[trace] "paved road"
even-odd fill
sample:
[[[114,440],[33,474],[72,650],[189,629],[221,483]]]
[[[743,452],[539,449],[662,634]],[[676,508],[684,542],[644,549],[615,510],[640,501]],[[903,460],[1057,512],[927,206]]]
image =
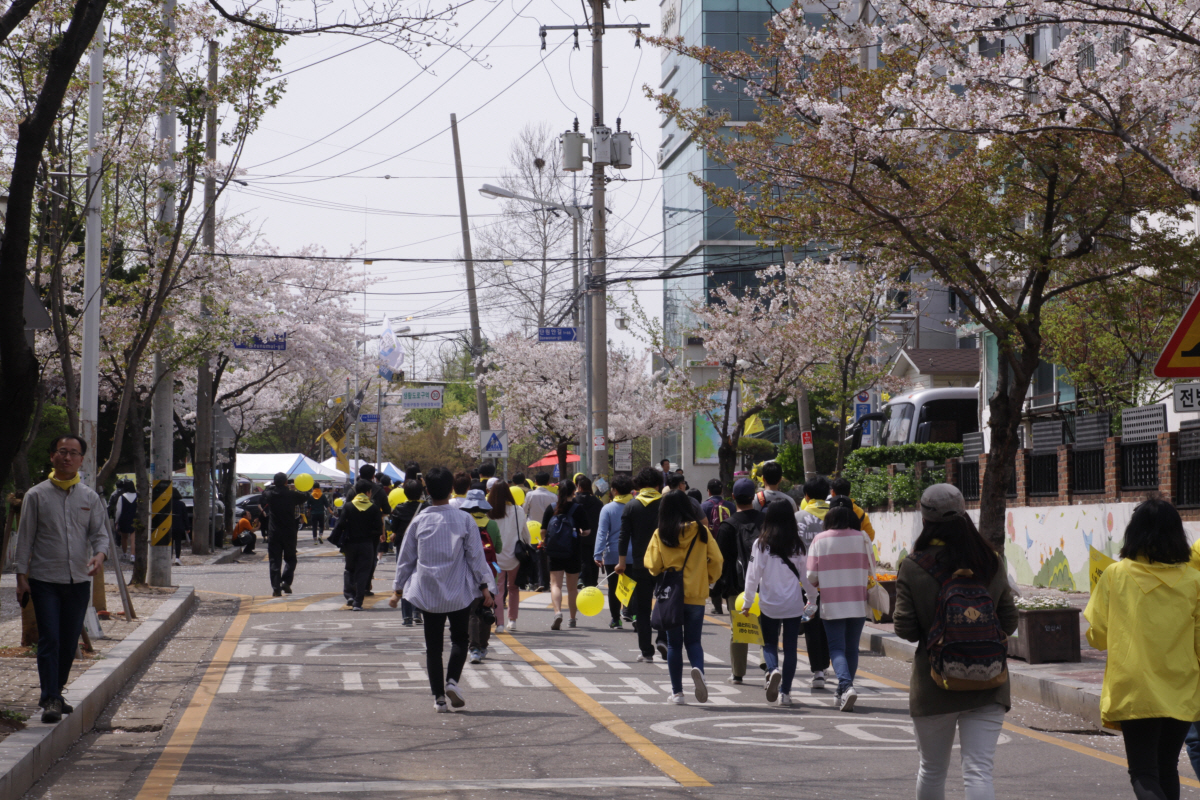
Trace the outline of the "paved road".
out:
[[[177,579],[206,591],[194,634],[179,637],[172,682],[149,670],[165,723],[124,730],[110,710],[111,732],[88,735],[28,796],[48,799],[341,796],[359,798],[444,796],[493,799],[500,791],[535,797],[745,797],[748,791],[763,798],[911,798],[917,761],[904,686],[908,666],[882,658],[863,657],[858,708],[851,715],[834,710],[832,692],[797,688],[795,708],[768,707],[758,685],[727,685],[728,631],[715,616],[704,632],[711,697],[707,704],[667,705],[669,685],[665,664],[638,664],[633,632],[608,630],[606,612],[573,630],[549,631],[548,596],[524,598],[517,634],[494,637],[490,657],[481,665],[467,665],[463,680],[468,705],[456,714],[435,714],[426,679],[420,628],[402,628],[399,612],[385,605],[388,565],[381,563],[375,606],[358,615],[344,610],[340,592],[341,561],[329,547],[304,548],[292,597],[269,598],[264,563],[177,569]],[[1110,737],[1034,731],[1026,726],[1069,728],[1076,723],[1026,707],[1015,708],[996,757],[998,797],[1080,798],[1131,796],[1116,740]],[[136,684],[119,703],[151,702]],[[961,797],[961,787],[952,780],[949,797]],[[1184,797],[1200,797],[1200,790],[1185,788]]]

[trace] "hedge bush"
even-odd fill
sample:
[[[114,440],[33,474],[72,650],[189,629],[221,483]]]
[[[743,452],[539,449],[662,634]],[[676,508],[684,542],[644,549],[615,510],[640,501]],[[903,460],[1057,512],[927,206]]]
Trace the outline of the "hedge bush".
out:
[[[910,469],[891,478],[891,494],[897,507],[916,506],[922,493],[928,486],[945,480],[944,461],[949,458],[962,457],[962,444],[933,443],[861,448],[851,453],[847,458],[843,475],[851,482],[854,499],[863,507],[879,507],[888,505],[889,477],[886,471],[887,465],[901,463],[907,465]],[[938,466],[924,472],[922,479],[918,481],[911,468],[915,462],[933,460]]]

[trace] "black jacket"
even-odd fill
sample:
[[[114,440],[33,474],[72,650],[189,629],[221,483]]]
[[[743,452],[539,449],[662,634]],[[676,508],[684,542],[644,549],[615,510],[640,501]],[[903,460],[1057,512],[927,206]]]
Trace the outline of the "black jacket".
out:
[[[299,520],[296,508],[311,499],[309,494],[291,489],[272,486],[263,491],[261,502],[268,518],[268,535],[296,536],[299,529]]]
[[[626,565],[638,571],[645,571],[644,560],[647,547],[658,525],[660,497],[645,505],[636,496],[627,503],[622,516],[619,543],[619,554],[627,553],[631,542],[633,546],[632,561]]]
[[[398,553],[403,540],[404,535],[416,514],[424,507],[424,503],[418,500],[410,500],[395,507],[391,514],[391,529],[394,534],[394,545]]]
[[[726,597],[744,591],[744,578],[754,543],[761,531],[763,516],[761,512],[750,509],[736,512],[718,526],[716,537],[724,559],[720,588]]]
[[[382,533],[381,519],[379,507],[373,504],[365,509],[360,511],[351,501],[344,505],[342,515],[336,527],[344,531],[343,545],[364,542],[377,542]]]

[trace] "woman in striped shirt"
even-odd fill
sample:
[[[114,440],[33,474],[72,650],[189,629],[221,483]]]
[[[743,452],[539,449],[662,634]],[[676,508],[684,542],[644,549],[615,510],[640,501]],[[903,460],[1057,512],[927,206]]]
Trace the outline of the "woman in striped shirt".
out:
[[[876,571],[870,540],[858,527],[858,519],[851,508],[839,504],[830,508],[824,519],[824,531],[815,537],[808,552],[807,577],[819,590],[821,603],[821,620],[827,635],[831,662],[838,678],[836,706],[847,713],[853,709],[857,696],[853,683],[858,664],[858,646],[865,619],[871,612],[868,602],[868,580]]]

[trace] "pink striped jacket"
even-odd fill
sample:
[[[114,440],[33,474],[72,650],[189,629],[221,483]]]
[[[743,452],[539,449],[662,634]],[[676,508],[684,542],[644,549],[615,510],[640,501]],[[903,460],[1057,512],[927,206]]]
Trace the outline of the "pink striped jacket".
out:
[[[807,578],[818,587],[821,601],[821,619],[861,618],[872,616],[868,601],[868,580],[876,569],[870,540],[862,531],[850,529],[824,531],[815,537],[808,551]]]

